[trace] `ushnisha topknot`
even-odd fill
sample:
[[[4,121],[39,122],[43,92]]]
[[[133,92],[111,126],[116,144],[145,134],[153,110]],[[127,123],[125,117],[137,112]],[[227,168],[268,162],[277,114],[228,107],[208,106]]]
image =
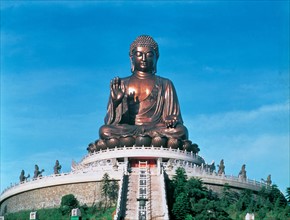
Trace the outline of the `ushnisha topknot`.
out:
[[[153,48],[156,54],[157,58],[159,57],[159,51],[157,42],[150,36],[148,35],[140,35],[134,40],[130,46],[130,48],[129,55],[132,56],[133,54],[133,50],[137,47],[149,47]]]

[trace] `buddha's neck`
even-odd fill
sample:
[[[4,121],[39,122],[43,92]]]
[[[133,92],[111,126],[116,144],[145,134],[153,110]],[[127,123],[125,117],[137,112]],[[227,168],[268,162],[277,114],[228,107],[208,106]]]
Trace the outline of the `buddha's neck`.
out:
[[[141,79],[147,79],[154,78],[155,75],[153,73],[147,72],[135,71],[133,74],[134,77]]]

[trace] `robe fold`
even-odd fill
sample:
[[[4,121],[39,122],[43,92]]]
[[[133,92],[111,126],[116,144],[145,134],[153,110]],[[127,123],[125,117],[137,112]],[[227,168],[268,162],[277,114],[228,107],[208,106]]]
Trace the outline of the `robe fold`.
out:
[[[152,90],[148,96],[143,100],[133,99],[128,95],[129,93],[128,89],[130,77],[122,78],[120,82],[124,84],[125,90],[125,94],[120,104],[116,108],[113,104],[112,98],[110,96],[107,108],[107,113],[105,119],[105,124],[100,129],[100,138],[104,139],[141,135],[148,135],[152,137],[158,136],[171,138],[175,138],[183,140],[188,138],[188,133],[186,128],[183,123],[177,96],[173,83],[168,79],[162,77],[156,76],[156,80]],[[167,128],[165,122],[167,117],[175,117],[178,122],[177,126],[174,128]]]

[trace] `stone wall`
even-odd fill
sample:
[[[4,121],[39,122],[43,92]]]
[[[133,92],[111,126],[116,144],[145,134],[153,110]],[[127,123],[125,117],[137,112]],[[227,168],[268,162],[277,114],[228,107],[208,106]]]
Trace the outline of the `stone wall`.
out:
[[[216,192],[220,192],[225,184],[228,184],[231,189],[240,190],[242,190],[247,189],[255,192],[259,192],[262,188],[263,187],[267,188],[271,186],[264,183],[253,180],[247,179],[243,179],[238,177],[226,175],[222,174],[223,175],[219,175],[215,172],[209,172],[202,168],[203,167],[193,166],[179,166],[167,167],[167,163],[163,163],[163,167],[165,167],[165,172],[170,179],[172,179],[175,175],[176,171],[178,167],[184,168],[185,171],[188,178],[192,177],[201,179],[206,186]]]
[[[208,183],[204,183],[204,186],[209,190],[211,190],[216,193],[220,194],[222,193],[224,189],[224,185],[216,185]],[[246,189],[239,188],[235,188],[229,185],[229,189],[232,191],[239,193],[241,193]],[[253,191],[254,193],[256,192],[254,191]]]
[[[127,172],[127,163],[119,163],[117,167],[113,166],[113,163],[105,161],[95,161],[86,166],[75,167],[73,172],[56,175],[46,176],[17,184],[3,192],[0,197],[1,208],[0,215],[7,213],[17,212],[21,210],[29,210],[55,207],[59,207],[61,199],[64,195],[71,194],[75,195],[81,205],[84,204],[90,205],[94,203],[98,203],[101,199],[101,184],[102,178],[105,173],[108,173],[111,178],[120,181],[125,173]],[[248,189],[257,192],[264,186],[267,187],[266,184],[252,180],[226,175],[218,175],[214,172],[209,172],[201,166],[197,166],[187,161],[178,160],[171,162],[164,162],[160,165],[164,170],[166,175],[170,178],[174,176],[177,168],[182,167],[184,168],[188,177],[193,177],[200,178],[208,188],[216,192],[221,192],[225,183],[229,185],[231,189],[239,191],[238,190]],[[175,152],[176,154],[180,154],[180,152]],[[86,157],[85,159],[90,159],[90,157]]]
[[[61,202],[61,198],[65,195],[69,194],[73,194],[77,198],[81,205],[84,204],[90,205],[99,202],[101,199],[101,182],[88,182],[84,183],[80,183],[60,185],[42,188],[37,189],[24,192],[13,196],[8,198],[1,203],[1,216],[5,213],[17,212],[21,210],[29,210],[45,208],[59,207]]]

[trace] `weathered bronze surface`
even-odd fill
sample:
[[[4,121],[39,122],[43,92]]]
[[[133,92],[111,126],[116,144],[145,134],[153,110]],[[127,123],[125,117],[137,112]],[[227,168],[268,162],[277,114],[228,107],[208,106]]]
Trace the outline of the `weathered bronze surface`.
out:
[[[30,174],[27,175],[29,176],[25,176],[25,172],[26,171],[22,170],[19,178],[20,180],[20,182],[26,181],[30,176]]]
[[[57,159],[54,167],[54,174],[59,174],[60,170],[61,170],[62,166],[60,165],[58,160]]]
[[[239,175],[238,175],[241,180],[245,181],[247,178],[246,171],[245,167],[246,169],[246,165],[244,164],[243,164],[240,173],[239,171]]]
[[[157,63],[159,56],[159,52],[158,45],[153,38],[147,35],[141,35],[131,44],[129,54],[131,62],[131,69],[132,75],[124,78],[115,77],[110,84],[110,95],[105,120],[105,124],[100,128],[99,133],[100,139],[93,144],[89,145],[88,150],[92,152],[96,150],[118,146],[142,145],[149,146],[152,144],[159,146],[177,148],[183,149],[183,145],[187,150],[191,144],[188,140],[188,132],[183,123],[177,96],[173,83],[168,79],[156,75],[157,69]]]
[[[272,184],[271,175],[268,175],[266,182],[267,185],[270,186]]]
[[[44,170],[43,168],[40,172],[38,165],[35,165],[34,175],[33,178],[37,178],[42,176],[42,174],[44,171]]]
[[[222,175],[225,174],[225,169],[224,160],[223,159],[219,162],[221,163],[217,166],[219,167],[218,171],[218,175]]]

